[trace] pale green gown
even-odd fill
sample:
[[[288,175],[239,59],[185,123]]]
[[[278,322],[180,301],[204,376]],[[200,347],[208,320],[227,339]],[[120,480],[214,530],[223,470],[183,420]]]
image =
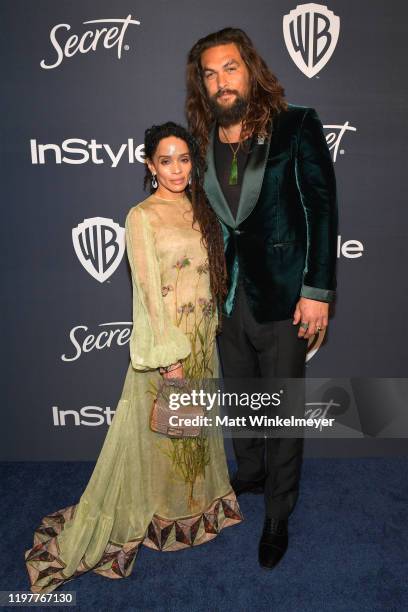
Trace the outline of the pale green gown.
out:
[[[215,336],[217,313],[211,300],[207,253],[201,242],[201,233],[192,226],[191,204],[185,196],[171,202],[153,195],[129,210],[126,219],[126,248],[132,274],[133,294],[133,328],[130,340],[130,362],[117,408],[92,475],[78,503],[46,516],[34,536],[34,546],[24,554],[33,592],[51,592],[66,581],[90,570],[109,578],[124,578],[131,573],[140,544],[162,551],[172,551],[201,544],[217,536],[221,529],[240,522],[243,518],[229,480],[222,435],[203,435],[197,439],[172,439],[152,431],[149,424],[154,389],[161,378],[158,368],[183,360],[184,376],[195,378],[219,378]]]

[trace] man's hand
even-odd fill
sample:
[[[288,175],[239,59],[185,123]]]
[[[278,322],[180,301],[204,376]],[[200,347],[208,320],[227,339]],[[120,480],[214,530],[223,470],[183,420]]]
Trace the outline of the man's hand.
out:
[[[329,303],[310,299],[309,298],[301,297],[297,303],[294,314],[293,323],[295,325],[301,323],[299,329],[298,336],[308,340],[311,337],[321,329],[325,329],[328,325],[328,317]],[[302,324],[303,323],[308,325],[307,329]]]

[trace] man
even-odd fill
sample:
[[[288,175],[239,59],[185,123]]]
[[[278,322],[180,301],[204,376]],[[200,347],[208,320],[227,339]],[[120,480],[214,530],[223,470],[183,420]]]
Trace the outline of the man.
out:
[[[336,285],[335,272],[337,228],[336,186],[333,165],[319,117],[313,108],[288,104],[284,99],[284,89],[259,55],[245,32],[235,28],[227,28],[200,39],[191,50],[188,57],[186,112],[190,128],[207,156],[205,188],[210,203],[217,215],[223,230],[229,286],[223,313],[223,329],[219,339],[219,348],[224,377],[228,378],[279,377],[304,378],[308,339],[328,326],[329,304],[334,298]],[[288,547],[288,518],[297,502],[304,438],[253,437],[233,439],[238,468],[232,482],[235,493],[264,491],[266,515],[259,545],[259,564],[272,569],[280,560]]]

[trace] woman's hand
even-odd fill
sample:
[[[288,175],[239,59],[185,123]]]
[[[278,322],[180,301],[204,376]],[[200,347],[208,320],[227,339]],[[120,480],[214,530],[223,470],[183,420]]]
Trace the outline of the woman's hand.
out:
[[[183,367],[181,362],[177,362],[177,363],[171,365],[165,368],[160,368],[160,372],[165,379],[182,378],[184,378],[183,373]]]

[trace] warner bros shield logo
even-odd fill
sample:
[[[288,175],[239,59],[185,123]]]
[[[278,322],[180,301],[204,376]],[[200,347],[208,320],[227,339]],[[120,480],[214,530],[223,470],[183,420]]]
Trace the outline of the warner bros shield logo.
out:
[[[331,57],[338,42],[340,27],[340,18],[323,5],[312,3],[299,5],[287,15],[283,16],[283,30],[284,38],[289,54],[296,65],[307,77],[311,78],[321,71]]]
[[[98,281],[102,283],[105,281],[114,273],[121,261],[125,250],[125,229],[111,219],[100,217],[93,217],[95,218],[86,219],[72,230],[72,238],[75,251],[79,260],[87,272]]]

